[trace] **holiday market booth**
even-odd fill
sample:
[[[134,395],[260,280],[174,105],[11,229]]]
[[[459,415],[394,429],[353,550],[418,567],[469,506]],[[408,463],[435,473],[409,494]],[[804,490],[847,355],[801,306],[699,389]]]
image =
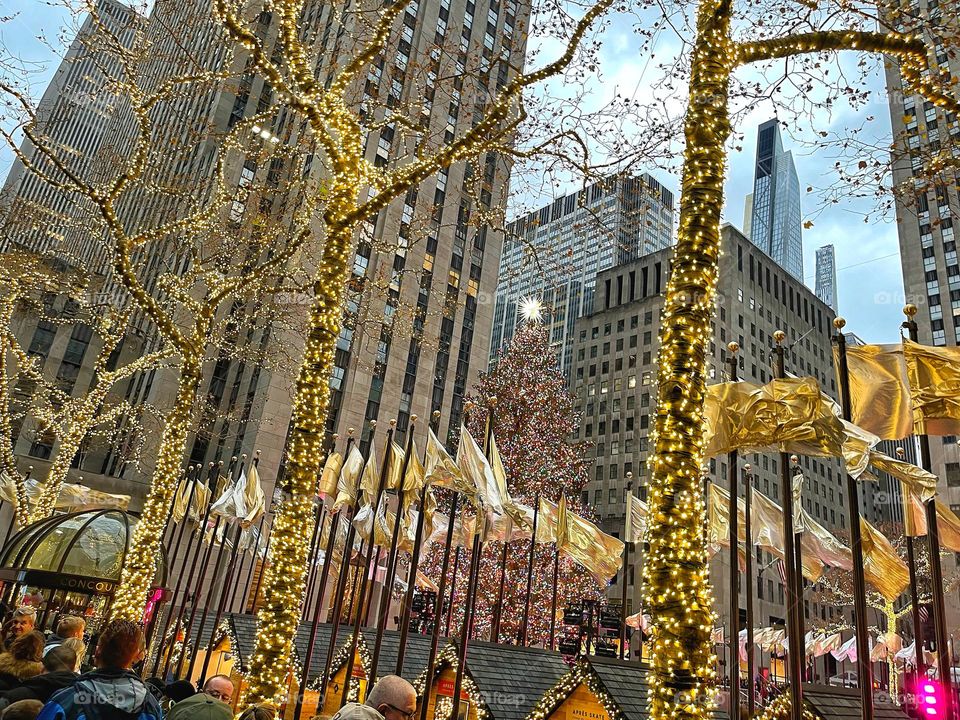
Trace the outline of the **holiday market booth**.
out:
[[[108,508],[52,516],[28,526],[15,534],[0,551],[0,580],[3,586],[2,598],[7,609],[26,603],[38,609],[38,628],[52,623],[57,615],[66,613],[84,616],[93,628],[108,613],[137,521],[138,516],[117,508]],[[147,607],[147,622],[152,619],[157,606],[164,598],[167,571],[165,554],[161,551],[150,601]]]
[[[543,695],[565,675],[569,668],[560,653],[541,649],[474,641],[469,644],[469,651],[460,696],[459,720],[523,720]],[[446,646],[438,657],[433,682],[426,696],[428,720],[443,720],[450,717],[458,662],[458,645],[455,639]],[[414,684],[423,703],[425,674],[422,674]]]

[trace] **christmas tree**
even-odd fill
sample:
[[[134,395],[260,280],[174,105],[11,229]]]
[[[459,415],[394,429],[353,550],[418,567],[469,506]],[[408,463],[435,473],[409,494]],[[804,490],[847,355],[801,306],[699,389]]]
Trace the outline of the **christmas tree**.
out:
[[[570,395],[550,345],[547,330],[533,319],[518,329],[508,347],[500,352],[490,372],[482,374],[468,400],[476,405],[468,420],[469,430],[479,442],[483,441],[487,411],[493,412],[493,432],[505,467],[511,499],[533,507],[537,496],[556,502],[565,494],[570,511],[590,518],[592,510],[582,507],[581,492],[588,479],[587,443],[571,441],[579,423],[574,397]],[[517,642],[523,618],[530,547],[529,539],[508,543],[498,641]],[[537,544],[534,558],[527,637],[528,645],[549,644],[550,635],[555,545]],[[503,542],[485,542],[481,560],[474,620],[474,638],[489,639],[500,589],[503,564]],[[600,598],[603,590],[585,570],[562,556],[559,563],[557,604],[558,614],[567,603]],[[454,593],[452,635],[460,632],[471,550],[462,550]],[[438,578],[442,547],[434,547],[428,569],[432,578]]]

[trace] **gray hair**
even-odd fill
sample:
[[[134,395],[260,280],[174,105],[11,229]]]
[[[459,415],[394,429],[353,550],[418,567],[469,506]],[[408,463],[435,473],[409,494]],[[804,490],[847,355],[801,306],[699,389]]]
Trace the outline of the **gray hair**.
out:
[[[416,698],[416,690],[408,681],[396,675],[388,675],[381,678],[370,691],[364,704],[375,709],[384,704],[399,706],[407,700],[411,694]]]

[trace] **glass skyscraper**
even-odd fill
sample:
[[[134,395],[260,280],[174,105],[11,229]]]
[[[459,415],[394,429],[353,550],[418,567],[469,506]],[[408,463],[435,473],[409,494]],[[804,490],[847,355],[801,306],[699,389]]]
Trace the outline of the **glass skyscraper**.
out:
[[[772,119],[760,125],[758,132],[754,187],[751,206],[748,202],[749,216],[746,233],[752,242],[792,276],[803,281],[803,267],[801,225],[800,186],[791,151],[784,151],[777,119]]]
[[[828,244],[816,249],[816,266],[815,291],[818,298],[832,308],[834,312],[838,312],[837,293],[837,275],[835,255],[835,250],[833,244]]]

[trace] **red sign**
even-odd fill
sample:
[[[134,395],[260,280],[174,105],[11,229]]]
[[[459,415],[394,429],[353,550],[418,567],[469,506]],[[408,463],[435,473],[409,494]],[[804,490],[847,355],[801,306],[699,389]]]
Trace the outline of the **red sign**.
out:
[[[453,698],[455,681],[450,679],[442,678],[437,682],[437,695]],[[469,696],[463,688],[461,688],[460,697],[461,700],[470,700]]]

